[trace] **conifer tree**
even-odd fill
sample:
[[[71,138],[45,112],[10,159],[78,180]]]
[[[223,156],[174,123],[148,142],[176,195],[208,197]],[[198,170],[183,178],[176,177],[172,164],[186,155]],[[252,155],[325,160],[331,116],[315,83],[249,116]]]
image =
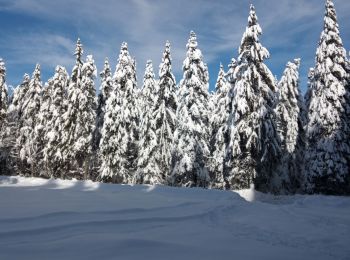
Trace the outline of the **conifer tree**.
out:
[[[0,58],[0,130],[2,133],[5,129],[3,128],[8,124],[6,123],[7,119],[8,99],[8,94],[6,82],[5,78],[6,76],[6,69],[4,61]]]
[[[44,100],[42,113],[48,117],[45,121],[45,126],[42,127],[40,132],[44,134],[44,138],[45,146],[43,152],[43,158],[48,177],[56,177],[65,178],[66,164],[64,160],[64,147],[62,141],[65,134],[64,123],[64,116],[66,108],[65,100],[66,90],[69,78],[68,74],[65,68],[57,65],[53,78],[49,80],[48,85],[45,90],[50,92],[50,102],[47,108],[46,103],[48,101],[46,95]]]
[[[102,165],[99,178],[105,181],[109,181],[117,183],[128,183],[132,182],[134,173],[137,167],[139,128],[139,116],[136,79],[135,62],[130,56],[128,49],[127,43],[122,43],[117,66],[113,79],[113,90],[110,97],[107,101],[106,110],[102,132],[102,136],[100,144],[100,149]]]
[[[173,185],[182,186],[187,186],[191,187],[195,186],[208,187],[210,179],[206,163],[207,163],[210,152],[208,146],[210,133],[209,118],[210,111],[208,107],[209,100],[208,85],[209,76],[207,66],[203,61],[202,53],[198,47],[197,38],[195,33],[192,30],[187,45],[187,56],[183,64],[183,78],[180,83],[179,96],[179,106],[177,110],[177,114],[178,122],[175,133],[174,165],[172,171],[171,177]]]
[[[91,55],[87,56],[86,62],[84,64],[81,60],[83,52],[82,46],[78,38],[75,55],[76,57],[76,64],[73,69],[71,80],[68,90],[68,106],[64,117],[65,121],[65,129],[66,133],[63,137],[64,151],[64,159],[69,166],[73,166],[73,173],[76,177],[86,179],[89,173],[93,141],[92,137],[95,129],[96,113],[96,92],[94,84],[94,80],[96,76],[96,67],[93,59]]]
[[[104,121],[104,115],[105,117],[107,99],[109,98],[113,89],[112,75],[108,59],[106,57],[103,70],[100,74],[101,79],[100,92],[98,96],[98,104],[96,116],[97,118],[94,141],[94,151],[97,151],[98,149],[101,138],[101,133]]]
[[[156,133],[157,143],[158,163],[164,183],[167,183],[171,174],[172,156],[175,128],[177,120],[176,115],[176,111],[178,106],[178,102],[176,92],[176,79],[172,72],[172,68],[171,47],[169,42],[167,41],[165,45],[165,49],[163,53],[162,61],[159,67],[159,84],[156,103],[156,109],[154,113],[154,117],[156,120]]]
[[[16,122],[17,125],[20,125],[22,121],[21,120],[22,113],[23,111],[24,101],[24,97],[29,89],[30,77],[27,73],[25,74],[24,74],[22,83],[18,86],[15,89],[13,96],[12,101],[9,107],[9,111],[11,115],[11,121]]]
[[[8,121],[7,117],[8,107],[8,94],[6,82],[6,69],[4,61],[0,58],[0,172],[1,172],[5,173],[7,166],[7,162],[9,158],[9,150],[7,141],[8,133]]]
[[[79,171],[75,156],[75,149],[74,145],[77,140],[78,136],[75,135],[79,106],[79,102],[81,90],[82,72],[82,68],[83,64],[82,59],[83,51],[83,47],[79,38],[77,40],[75,52],[76,62],[73,68],[72,73],[68,87],[67,92],[67,109],[64,116],[64,128],[65,133],[62,137],[63,153],[63,160],[65,161],[67,168],[66,174],[69,176],[74,176],[79,177]]]
[[[218,76],[216,83],[216,92],[212,97],[214,108],[211,118],[211,131],[212,129],[211,138],[211,160],[210,167],[212,179],[212,187],[219,188],[224,188],[227,186],[225,182],[224,169],[224,165],[226,153],[226,146],[228,139],[228,117],[230,113],[231,102],[230,101],[230,90],[231,86],[226,77],[222,64],[220,64],[220,68]]]
[[[8,127],[6,137],[8,145],[10,149],[11,167],[14,174],[20,174],[23,169],[20,165],[18,144],[19,132],[23,124],[22,116],[24,103],[24,97],[29,88],[30,77],[28,74],[24,74],[22,83],[15,88],[12,99],[8,108]]]
[[[36,175],[36,171],[35,167],[37,163],[37,159],[39,151],[36,145],[35,138],[34,130],[37,123],[37,116],[40,110],[40,103],[42,87],[40,67],[41,65],[37,64],[35,69],[31,80],[29,84],[29,88],[24,97],[23,107],[21,119],[22,120],[22,124],[19,130],[18,147],[21,163],[25,167],[29,168],[32,176]]]
[[[155,184],[159,184],[163,182],[161,170],[158,163],[160,161],[158,147],[156,132],[156,119],[154,116],[158,88],[153,69],[152,61],[147,61],[144,77],[142,92],[142,107],[140,127],[140,138],[139,149],[138,168],[134,178],[134,183]]]
[[[347,76],[346,65],[346,53],[340,37],[336,13],[332,0],[327,0],[324,21],[324,26],[316,53],[316,60],[313,79],[310,87],[312,92],[308,110],[308,121],[307,132],[308,146],[306,156],[306,188],[307,192],[323,193],[328,194],[342,194],[350,192],[349,185],[350,146],[349,143],[349,131],[350,125],[349,116],[350,110],[348,96],[349,91],[346,80]]]
[[[34,129],[34,138],[38,151],[36,163],[37,175],[44,177],[50,177],[50,170],[47,164],[44,159],[44,150],[47,144],[47,134],[50,130],[48,124],[52,117],[52,111],[50,111],[50,106],[51,106],[53,90],[52,91],[53,85],[53,78],[48,80],[48,81],[43,88],[41,97],[40,102],[40,108],[39,112],[37,116],[36,125]]]
[[[239,59],[238,66],[235,71],[236,83],[233,91],[232,110],[230,117],[230,133],[227,151],[228,155],[228,181],[232,189],[236,189],[249,188],[251,184],[254,184],[256,189],[262,191],[272,191],[271,188],[280,153],[280,147],[279,140],[274,120],[275,116],[273,109],[275,105],[275,96],[277,89],[275,85],[275,78],[263,61],[269,57],[269,52],[260,44],[259,37],[262,33],[256,14],[254,6],[251,4],[248,22],[248,26],[243,36],[239,50]]]
[[[278,96],[278,103],[275,110],[276,114],[277,129],[281,142],[282,156],[279,180],[275,185],[280,187],[280,190],[285,190],[285,192],[293,192],[300,186],[302,165],[303,158],[300,154],[304,148],[304,126],[305,122],[304,113],[305,112],[302,97],[299,86],[299,73],[300,59],[296,59],[292,62],[289,62],[278,85],[279,89]]]

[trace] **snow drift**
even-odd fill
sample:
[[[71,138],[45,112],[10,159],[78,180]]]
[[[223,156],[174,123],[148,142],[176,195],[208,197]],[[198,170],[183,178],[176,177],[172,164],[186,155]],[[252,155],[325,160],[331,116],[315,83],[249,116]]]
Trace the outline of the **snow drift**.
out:
[[[221,191],[197,189],[175,188],[159,186],[135,186],[104,184],[87,181],[76,181],[15,177],[0,177],[0,259],[124,259],[271,259],[349,259],[350,251],[350,198],[326,196],[287,196],[275,197],[247,190],[237,193]]]

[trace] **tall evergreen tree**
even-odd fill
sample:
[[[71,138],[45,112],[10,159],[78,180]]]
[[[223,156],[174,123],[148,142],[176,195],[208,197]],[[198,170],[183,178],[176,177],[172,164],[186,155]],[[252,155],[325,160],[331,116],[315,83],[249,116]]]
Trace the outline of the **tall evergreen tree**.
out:
[[[322,31],[318,48],[316,52],[316,61],[311,89],[312,93],[308,110],[308,125],[307,130],[308,146],[306,156],[306,173],[307,177],[306,188],[308,192],[324,193],[329,194],[341,194],[350,192],[349,183],[350,148],[349,139],[349,133],[350,123],[349,118],[350,108],[349,101],[347,98],[349,90],[346,82],[347,73],[346,68],[346,53],[340,37],[335,8],[332,0],[327,0],[323,31]]]
[[[24,97],[29,89],[30,77],[27,73],[25,74],[24,74],[22,83],[18,86],[15,89],[13,96],[12,101],[9,107],[9,112],[11,115],[10,119],[17,124],[21,124],[22,121],[20,120],[23,112],[24,101]]]
[[[50,101],[48,105],[46,97],[43,101],[43,110],[41,110],[42,116],[47,116],[46,120],[42,122],[46,124],[40,128],[40,133],[44,133],[44,138],[45,146],[43,152],[43,159],[47,176],[48,177],[57,177],[64,178],[66,171],[66,164],[64,160],[64,147],[62,141],[65,134],[64,123],[64,115],[66,111],[65,97],[67,89],[69,77],[65,67],[57,66],[53,77],[46,88],[46,91],[50,91]]]
[[[0,172],[6,173],[7,169],[6,168],[8,167],[7,162],[9,158],[9,149],[8,147],[9,145],[7,141],[8,133],[7,128],[8,130],[8,121],[7,117],[8,109],[8,94],[6,82],[6,69],[4,61],[0,58]]]
[[[96,67],[93,59],[91,55],[87,56],[86,62],[84,64],[81,60],[83,52],[82,46],[78,38],[75,55],[76,55],[76,64],[73,69],[71,80],[68,90],[68,106],[64,117],[66,122],[65,123],[66,134],[63,136],[64,152],[64,158],[67,164],[74,167],[74,175],[79,178],[87,178],[89,173],[93,141],[93,135],[95,127],[96,113],[96,92],[94,84],[94,80],[96,76]]]
[[[198,47],[197,38],[195,33],[192,30],[187,45],[187,56],[183,64],[183,78],[180,83],[179,96],[179,106],[177,112],[178,123],[176,129],[175,136],[174,164],[171,176],[173,185],[182,186],[187,186],[191,187],[195,186],[208,187],[210,179],[206,163],[209,156],[209,150],[208,145],[210,133],[209,118],[209,111],[208,107],[209,99],[208,84],[209,76],[207,66],[203,61],[202,53]]]
[[[19,135],[17,143],[21,162],[22,166],[29,168],[32,176],[37,175],[36,173],[37,169],[35,167],[37,163],[37,159],[39,151],[35,141],[35,127],[37,123],[37,116],[40,110],[40,103],[42,87],[40,67],[41,65],[37,64],[35,69],[31,80],[29,84],[29,88],[24,97],[22,114],[21,118],[22,124],[19,130]]]
[[[165,45],[165,49],[163,53],[162,61],[159,67],[159,84],[154,115],[156,122],[156,130],[158,163],[164,183],[167,183],[171,174],[172,158],[172,154],[173,148],[175,127],[177,122],[176,115],[176,111],[178,106],[178,102],[176,92],[177,90],[175,77],[172,72],[172,68],[171,47],[169,42],[167,41]]]
[[[230,100],[230,89],[231,85],[227,80],[222,64],[220,64],[220,68],[218,76],[216,83],[216,92],[212,97],[214,108],[211,118],[211,131],[212,129],[211,138],[211,155],[210,166],[212,181],[212,186],[216,188],[224,188],[227,186],[224,174],[224,166],[226,151],[226,146],[228,139],[228,119],[230,112],[231,103]]]
[[[142,113],[140,125],[140,138],[139,149],[138,168],[134,178],[134,182],[148,184],[159,184],[163,182],[161,169],[159,167],[158,163],[160,158],[159,157],[158,147],[156,132],[156,119],[154,115],[158,89],[157,83],[155,79],[155,75],[153,69],[152,61],[147,61],[144,77],[142,92]]]
[[[248,26],[243,36],[239,50],[239,59],[238,66],[235,71],[236,77],[236,82],[233,92],[232,111],[230,115],[230,137],[227,150],[228,154],[228,180],[232,189],[236,189],[249,188],[251,184],[254,184],[256,189],[262,191],[271,191],[271,187],[280,152],[280,147],[279,140],[274,120],[275,116],[273,109],[275,105],[275,95],[277,90],[274,77],[263,61],[269,57],[269,52],[260,44],[259,37],[262,33],[255,10],[254,6],[251,4],[248,22]]]
[[[48,81],[43,88],[40,101],[40,109],[36,121],[36,125],[34,129],[34,139],[36,143],[37,150],[39,151],[37,155],[36,166],[38,175],[44,177],[50,177],[51,175],[50,169],[48,167],[47,163],[44,159],[44,150],[47,144],[47,134],[50,130],[48,124],[52,117],[52,111],[50,111],[50,108],[52,100],[53,88],[54,84],[53,82],[54,78],[48,80]],[[57,67],[56,70],[57,72]]]
[[[66,175],[79,177],[79,168],[75,159],[76,154],[74,145],[79,137],[75,135],[76,130],[78,113],[79,107],[79,102],[81,90],[82,72],[83,61],[82,60],[83,50],[83,46],[79,38],[77,40],[75,52],[76,62],[73,68],[72,73],[68,87],[67,92],[67,110],[64,116],[64,125],[65,133],[62,137],[63,153],[62,155],[64,160],[67,167]]]
[[[0,131],[3,132],[6,125],[7,118],[8,100],[8,94],[6,82],[5,76],[6,78],[6,69],[4,61],[0,58]]]
[[[101,133],[104,121],[104,117],[106,112],[106,106],[107,100],[110,96],[112,91],[113,91],[113,86],[112,75],[108,59],[106,57],[103,70],[100,74],[101,79],[100,92],[98,96],[98,104],[96,116],[97,118],[94,141],[94,151],[97,151],[98,149],[101,138]]]
[[[100,144],[101,162],[102,160],[101,172],[99,178],[105,181],[110,181],[118,183],[129,183],[133,180],[133,176],[137,166],[138,148],[138,141],[139,135],[138,131],[139,121],[139,112],[137,95],[137,86],[136,79],[135,62],[130,56],[128,49],[127,43],[122,43],[117,66],[113,79],[113,90],[110,97],[107,101],[106,111],[104,119],[104,124],[102,130],[102,136]]]
[[[22,173],[23,167],[19,164],[21,163],[20,158],[20,152],[18,142],[19,141],[20,129],[22,128],[23,124],[22,116],[24,107],[24,98],[29,88],[30,78],[29,74],[24,74],[23,80],[21,84],[15,88],[12,100],[9,107],[8,112],[8,133],[11,133],[8,137],[8,142],[11,152],[10,151],[11,157],[11,163],[14,173],[18,174]]]
[[[300,93],[299,80],[299,73],[300,59],[296,59],[292,62],[289,62],[278,85],[279,89],[278,99],[278,103],[275,110],[276,114],[277,129],[281,140],[282,158],[280,170],[280,180],[276,185],[287,192],[294,192],[299,187],[302,180],[300,174],[302,168],[301,166],[303,159],[301,152],[304,148],[304,134],[305,114],[304,104]]]

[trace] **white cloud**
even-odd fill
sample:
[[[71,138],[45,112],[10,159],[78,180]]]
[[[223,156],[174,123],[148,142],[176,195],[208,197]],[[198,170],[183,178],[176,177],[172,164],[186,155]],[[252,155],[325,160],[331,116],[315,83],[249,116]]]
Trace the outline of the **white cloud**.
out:
[[[115,64],[121,41],[128,41],[131,53],[138,61],[139,78],[141,77],[147,59],[153,59],[155,69],[160,61],[165,41],[171,40],[175,72],[181,76],[181,67],[185,54],[185,47],[189,31],[193,29],[197,32],[200,47],[207,63],[216,62],[220,55],[225,54],[228,60],[232,57],[237,55],[237,50],[241,37],[246,25],[250,2],[245,0],[237,1],[222,0],[218,1],[206,0],[135,0],[127,1],[99,0],[64,0],[58,1],[36,0],[13,0],[10,5],[7,1],[0,0],[0,10],[29,14],[52,23],[63,23],[70,30],[77,33],[82,39],[86,52],[94,54],[98,67],[102,68],[104,57],[109,56],[111,63]],[[285,51],[276,62],[284,64],[294,56],[301,56],[307,52],[312,54],[307,57],[309,63],[317,43],[322,24],[324,4],[324,0],[254,0],[264,35],[261,42],[269,48],[288,47],[296,49],[289,53]],[[74,39],[68,39],[68,32],[63,30],[56,33],[46,32],[38,37],[35,32],[30,35],[30,44],[20,44],[17,50],[12,51],[22,54],[21,59],[17,62],[29,61],[36,58],[44,64],[61,64],[65,65],[75,63],[71,55],[74,50]],[[345,23],[345,18],[350,11],[350,0],[335,0],[339,18],[343,20],[342,27]],[[309,30],[317,31],[306,43],[303,34]],[[11,36],[19,42],[27,38],[26,35]],[[299,44],[302,48],[297,49],[295,44]],[[216,74],[210,76],[216,79]],[[299,43],[296,38],[301,38]]]

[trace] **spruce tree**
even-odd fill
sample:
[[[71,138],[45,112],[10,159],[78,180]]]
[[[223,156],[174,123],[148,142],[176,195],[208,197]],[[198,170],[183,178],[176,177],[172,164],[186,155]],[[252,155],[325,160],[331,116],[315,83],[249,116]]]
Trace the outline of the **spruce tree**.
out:
[[[346,65],[346,53],[340,37],[336,13],[332,0],[327,0],[324,21],[324,26],[316,53],[316,57],[313,80],[311,86],[312,95],[310,99],[308,111],[308,121],[307,132],[308,146],[306,154],[306,190],[311,193],[342,194],[350,192],[349,183],[350,147],[349,140],[349,131],[350,125],[349,116],[350,110],[348,96],[349,91],[346,80],[347,76]]]
[[[0,128],[1,134],[4,130],[6,129],[4,129],[7,124],[7,118],[8,100],[8,94],[6,82],[5,76],[6,78],[6,69],[4,61],[0,58]],[[1,135],[0,137],[1,139]]]
[[[117,183],[131,183],[137,166],[139,129],[139,111],[137,93],[135,62],[130,56],[128,49],[127,43],[123,42],[121,48],[117,65],[113,78],[113,90],[110,97],[107,101],[106,110],[102,132],[102,136],[100,144],[100,151],[102,164],[99,178],[105,181],[109,181]]]
[[[97,151],[98,149],[101,138],[101,133],[104,121],[104,117],[106,112],[106,106],[107,100],[110,96],[112,91],[113,91],[113,86],[112,75],[108,59],[106,57],[103,70],[100,74],[101,81],[100,90],[98,97],[98,103],[96,115],[96,120],[97,120],[95,132],[94,143],[94,151]]]
[[[224,174],[224,165],[226,153],[226,147],[228,136],[228,118],[231,109],[230,94],[231,85],[227,80],[222,64],[220,64],[220,68],[215,88],[216,88],[216,91],[212,97],[212,101],[214,106],[214,110],[211,117],[211,131],[212,129],[211,138],[211,155],[210,166],[212,181],[212,187],[222,189],[226,187],[226,182]]]
[[[208,145],[210,135],[209,116],[210,112],[208,106],[209,102],[208,83],[209,78],[207,66],[203,61],[202,53],[198,47],[197,38],[195,33],[192,30],[187,45],[187,56],[183,64],[183,78],[180,83],[179,94],[179,106],[177,110],[177,114],[178,122],[175,133],[175,139],[174,162],[171,179],[173,185],[180,186],[187,186],[191,187],[196,186],[206,187],[210,184],[210,179],[206,163],[207,163],[210,151]]]
[[[279,163],[280,147],[278,135],[276,130],[274,109],[275,103],[275,97],[277,89],[275,85],[275,78],[263,61],[269,57],[269,53],[267,49],[262,46],[259,40],[262,31],[257,18],[254,6],[251,4],[248,22],[248,26],[243,36],[239,50],[239,57],[238,66],[235,71],[236,82],[233,92],[232,109],[229,128],[230,133],[227,151],[228,155],[227,168],[228,166],[228,181],[231,189],[238,189],[249,188],[251,184],[254,184],[256,189],[262,191],[272,191],[271,187],[274,177],[275,170]]]
[[[6,82],[6,69],[4,61],[0,58],[0,172],[5,173],[7,170],[8,164],[7,162],[9,158],[9,145],[7,141],[8,134],[8,121],[7,117],[8,109],[8,94]]]
[[[54,83],[53,82],[54,78],[48,80],[48,81],[43,88],[41,97],[40,102],[40,108],[39,112],[37,116],[36,125],[34,129],[34,139],[36,143],[37,148],[39,152],[37,155],[36,166],[38,175],[44,177],[50,177],[51,172],[47,164],[44,159],[44,150],[47,144],[47,132],[50,131],[48,124],[52,117],[52,111],[50,111],[51,102],[52,102],[53,87]],[[57,67],[56,70],[57,72]]]
[[[154,115],[157,96],[158,88],[153,69],[152,61],[147,61],[144,77],[142,92],[141,91],[142,99],[142,107],[140,127],[140,136],[139,149],[138,166],[137,171],[134,177],[134,182],[142,184],[159,184],[163,182],[161,169],[159,167],[158,162],[160,162],[156,132],[156,119]]]
[[[27,169],[27,165],[23,164],[20,154],[24,140],[21,140],[21,130],[24,125],[25,127],[25,122],[23,114],[25,107],[26,100],[25,98],[27,93],[29,89],[29,85],[31,80],[29,75],[25,74],[23,78],[23,82],[15,89],[13,97],[12,102],[9,107],[9,126],[13,134],[10,142],[12,147],[11,152],[11,156],[13,159],[14,167],[17,174],[28,174]]]
[[[19,130],[19,135],[17,143],[21,162],[23,166],[29,169],[32,176],[37,176],[37,169],[35,168],[39,152],[35,138],[35,127],[37,124],[37,116],[40,110],[40,103],[42,87],[40,67],[41,65],[37,64],[35,69],[31,80],[29,84],[29,88],[24,97],[22,114],[21,116],[22,124]]]
[[[281,190],[288,192],[295,192],[300,185],[301,179],[300,173],[302,169],[302,164],[303,158],[301,153],[304,148],[304,137],[305,111],[299,84],[299,73],[300,59],[296,59],[292,62],[288,62],[282,77],[278,85],[279,90],[278,95],[278,103],[275,110],[276,114],[277,129],[281,141],[282,157],[279,175],[279,182],[274,184]]]
[[[76,64],[73,69],[71,80],[68,90],[68,106],[65,115],[65,129],[66,133],[63,137],[64,151],[64,159],[69,166],[73,166],[73,175],[78,178],[86,179],[89,175],[93,141],[93,134],[95,129],[96,113],[96,92],[94,84],[94,80],[96,76],[96,67],[93,59],[91,55],[87,56],[85,64],[81,60],[83,52],[82,46],[78,38],[75,55],[76,55]]]
[[[44,133],[44,138],[45,146],[43,152],[43,159],[46,171],[47,177],[56,177],[64,178],[66,173],[66,163],[64,159],[64,148],[62,140],[66,133],[64,127],[64,117],[66,110],[65,97],[67,89],[69,77],[65,68],[57,65],[53,78],[49,80],[49,84],[46,88],[46,91],[50,91],[50,100],[48,108],[43,102],[44,109],[40,112],[47,116],[47,119],[43,122],[41,122],[46,124],[40,128],[40,133]],[[45,96],[44,102],[48,101]]]
[[[168,182],[171,173],[172,159],[172,154],[174,139],[175,126],[177,121],[176,116],[176,112],[178,105],[176,90],[177,90],[175,77],[172,72],[172,68],[171,47],[169,42],[167,41],[165,45],[165,49],[163,53],[162,61],[159,67],[159,74],[158,90],[155,108],[154,117],[156,121],[156,129],[158,164],[164,183]]]

